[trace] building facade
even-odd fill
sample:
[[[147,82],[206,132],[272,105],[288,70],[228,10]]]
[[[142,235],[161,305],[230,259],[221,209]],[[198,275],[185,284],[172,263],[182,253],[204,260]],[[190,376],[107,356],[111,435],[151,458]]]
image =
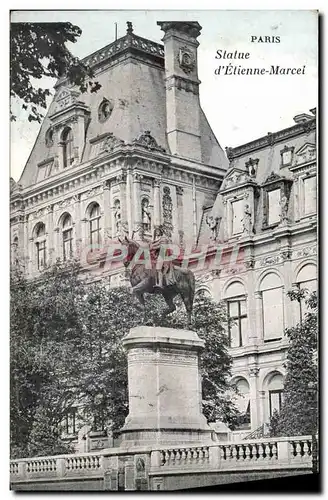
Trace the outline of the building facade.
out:
[[[108,280],[111,287],[124,283],[124,272],[98,265],[108,244],[123,235],[146,241],[151,239],[155,227],[163,225],[172,242],[191,252],[210,247],[220,249],[220,260],[215,269],[195,267],[197,288],[208,293],[216,300],[226,300],[232,324],[228,332],[233,360],[233,379],[240,391],[239,406],[245,418],[238,433],[247,434],[258,429],[281,403],[287,341],[283,329],[296,323],[304,312],[288,299],[287,292],[294,286],[314,289],[316,285],[317,228],[316,223],[316,124],[315,111],[295,117],[293,126],[224,152],[217,140],[200,105],[197,66],[197,40],[202,27],[196,22],[158,22],[164,34],[162,45],[137,36],[129,22],[126,35],[83,60],[92,67],[101,86],[97,93],[81,94],[64,79],[56,83],[54,96],[20,180],[11,182],[11,229],[12,265],[20,264],[29,278],[37,277],[44,268],[59,259],[79,258],[85,272],[94,278]]]

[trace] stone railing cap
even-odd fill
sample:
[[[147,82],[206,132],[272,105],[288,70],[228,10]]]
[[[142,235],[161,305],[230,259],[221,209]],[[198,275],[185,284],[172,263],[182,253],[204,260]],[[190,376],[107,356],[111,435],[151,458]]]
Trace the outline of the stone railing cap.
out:
[[[122,340],[124,346],[128,346],[140,344],[164,344],[184,346],[186,347],[203,348],[206,343],[201,339],[200,339],[196,332],[187,330],[168,328],[164,327],[144,326],[140,326],[131,329],[129,333]]]

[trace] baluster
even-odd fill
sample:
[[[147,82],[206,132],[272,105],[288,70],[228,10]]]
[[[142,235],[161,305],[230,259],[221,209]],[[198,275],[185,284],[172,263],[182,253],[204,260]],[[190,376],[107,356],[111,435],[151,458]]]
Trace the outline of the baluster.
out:
[[[165,450],[165,461],[168,465],[169,463],[170,455],[168,450]]]
[[[303,450],[304,456],[309,455],[309,448],[308,441],[305,441],[303,444]]]
[[[272,444],[272,456],[274,459],[278,459],[278,450],[277,443],[275,442],[273,443]]]
[[[189,448],[187,448],[187,463],[190,464],[191,464],[192,460],[192,450]]]
[[[232,445],[231,456],[231,457],[233,460],[237,460],[237,447],[236,445]]]
[[[302,454],[302,449],[301,444],[298,440],[296,443],[296,456],[301,456]]]
[[[252,445],[252,453],[253,459],[258,460],[259,456],[258,447],[255,443],[253,444]]]
[[[201,448],[197,448],[198,454],[198,458],[200,463],[203,463],[204,461],[204,448],[200,447]]]
[[[177,463],[180,463],[181,457],[181,450],[179,449],[176,450],[176,454],[175,458]]]
[[[186,451],[187,450],[183,449],[181,451],[181,461],[184,462],[186,461]]]
[[[249,444],[246,444],[244,450],[244,456],[245,460],[249,461],[251,458],[251,449]]]

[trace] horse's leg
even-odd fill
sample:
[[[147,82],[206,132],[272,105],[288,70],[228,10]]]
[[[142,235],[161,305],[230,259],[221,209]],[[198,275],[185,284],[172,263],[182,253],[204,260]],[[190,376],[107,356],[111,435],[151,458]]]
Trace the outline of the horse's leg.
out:
[[[180,297],[181,296],[185,306],[187,314],[187,327],[190,328],[192,322],[192,318],[193,300],[193,296],[191,297],[189,293],[187,294],[180,293]]]
[[[148,286],[148,278],[143,280],[142,281],[132,288],[132,293],[138,300],[142,307],[143,313],[143,317],[142,322],[144,323],[146,319],[146,310],[144,296],[144,292],[147,290]]]
[[[173,301],[174,294],[173,296],[172,293],[171,293],[167,291],[163,291],[162,294],[168,307],[168,308],[164,310],[162,316],[166,316],[166,315],[170,314],[176,310],[176,307]]]

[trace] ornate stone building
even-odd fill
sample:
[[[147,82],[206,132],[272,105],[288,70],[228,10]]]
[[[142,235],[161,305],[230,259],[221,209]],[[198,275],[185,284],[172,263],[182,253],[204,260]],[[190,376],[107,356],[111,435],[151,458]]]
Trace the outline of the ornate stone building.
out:
[[[226,148],[230,165],[208,217],[215,228],[214,239],[230,252],[230,259],[222,260],[219,269],[199,276],[198,285],[218,300],[226,300],[230,318],[235,320],[229,330],[230,350],[233,357],[233,378],[244,397],[239,397],[240,409],[245,415],[241,431],[234,434],[249,435],[250,431],[263,433],[263,423],[267,423],[274,410],[281,407],[287,339],[284,334],[284,329],[297,324],[306,311],[304,303],[292,302],[286,293],[295,287],[317,290],[317,239],[316,112],[314,108],[309,114],[300,114],[294,118],[294,125],[235,148]],[[235,258],[231,257],[235,248]]]
[[[172,241],[183,247],[209,245],[220,250],[220,261],[214,270],[195,269],[198,288],[210,293],[215,300],[226,300],[229,314],[234,321],[228,333],[234,362],[233,378],[244,396],[238,399],[244,419],[240,432],[248,434],[267,422],[274,408],[279,408],[284,374],[283,364],[287,345],[283,329],[296,323],[304,312],[304,303],[297,307],[285,294],[294,286],[314,288],[316,284],[316,169],[315,112],[296,116],[293,126],[232,149],[228,148],[226,156],[213,133],[200,106],[197,67],[197,41],[201,28],[197,22],[158,22],[164,33],[164,46],[135,35],[130,22],[125,36],[85,58],[84,62],[92,66],[102,88],[96,93],[78,93],[64,78],[56,83],[54,96],[20,180],[16,183],[11,179],[11,229],[12,263],[21,263],[28,278],[36,277],[44,267],[56,261],[78,257],[85,271],[95,278],[106,278],[112,286],[122,283],[123,274],[106,266],[100,266],[103,250],[110,241],[124,234],[145,240],[150,239],[156,226],[163,223]]]

